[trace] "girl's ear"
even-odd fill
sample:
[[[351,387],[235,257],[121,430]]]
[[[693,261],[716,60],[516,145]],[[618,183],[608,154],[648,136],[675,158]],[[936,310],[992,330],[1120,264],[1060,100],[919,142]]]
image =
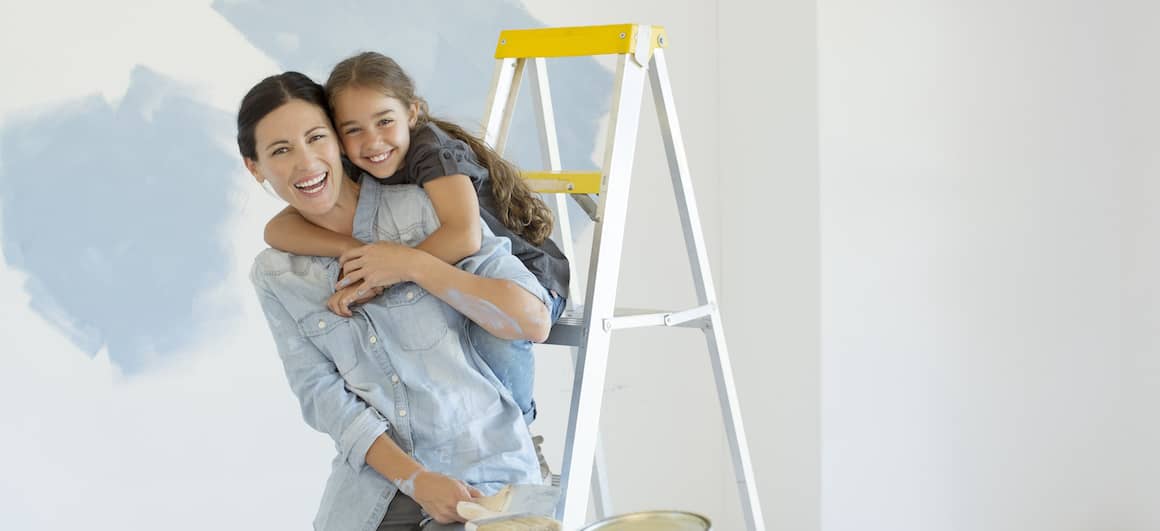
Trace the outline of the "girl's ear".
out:
[[[413,101],[410,105],[410,114],[409,123],[410,127],[414,127],[417,123],[419,115],[420,110],[419,106],[418,101]]]

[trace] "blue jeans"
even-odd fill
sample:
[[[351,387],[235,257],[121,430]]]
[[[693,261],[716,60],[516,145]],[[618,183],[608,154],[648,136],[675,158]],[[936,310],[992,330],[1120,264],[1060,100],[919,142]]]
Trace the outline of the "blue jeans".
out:
[[[526,422],[530,424],[536,417],[536,408],[533,394],[535,367],[532,342],[527,340],[507,340],[496,337],[472,321],[468,326],[468,333],[472,343],[484,361],[492,370],[499,380],[511,393],[513,398],[523,413]],[[551,321],[554,325],[563,313],[566,299],[550,290],[551,306]]]

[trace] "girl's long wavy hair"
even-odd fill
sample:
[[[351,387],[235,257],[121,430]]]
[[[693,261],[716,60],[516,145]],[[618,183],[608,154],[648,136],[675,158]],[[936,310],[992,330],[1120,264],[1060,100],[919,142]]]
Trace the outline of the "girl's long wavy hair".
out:
[[[553,224],[552,213],[541,199],[531,192],[515,166],[503,158],[481,140],[456,124],[432,117],[429,112],[427,102],[415,94],[414,82],[393,59],[375,52],[364,52],[339,62],[333,69],[325,85],[326,92],[332,109],[338,94],[347,88],[358,87],[381,91],[385,95],[396,98],[409,108],[413,103],[418,107],[417,126],[427,123],[433,124],[453,137],[468,144],[481,164],[487,169],[490,175],[492,196],[496,209],[495,215],[509,230],[535,245],[540,245],[550,236]]]

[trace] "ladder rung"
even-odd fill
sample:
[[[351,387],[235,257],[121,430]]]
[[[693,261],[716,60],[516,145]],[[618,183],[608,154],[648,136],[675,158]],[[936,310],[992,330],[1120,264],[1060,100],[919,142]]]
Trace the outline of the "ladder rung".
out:
[[[695,320],[700,320],[710,315],[714,308],[714,304],[707,304],[686,310],[673,312],[669,311],[630,309],[618,309],[616,316],[611,319],[605,319],[605,327],[611,330],[655,326],[682,326]],[[702,322],[687,325],[694,327],[700,327]]]
[[[543,58],[634,53],[636,49],[637,25],[628,24],[588,26],[536,29],[506,30],[501,32],[495,54],[496,59],[513,58]],[[665,29],[660,26],[651,26],[652,40],[650,50],[666,46]]]
[[[715,307],[712,303],[685,310],[674,312],[640,309],[617,309],[617,315],[611,319],[604,319],[605,326],[610,330],[655,326],[702,328],[710,324],[709,317]],[[545,343],[555,345],[580,346],[583,342],[585,334],[585,327],[583,307],[565,312],[553,327]]]
[[[528,171],[521,174],[533,192],[544,193],[592,194],[600,193],[602,173],[598,171]]]

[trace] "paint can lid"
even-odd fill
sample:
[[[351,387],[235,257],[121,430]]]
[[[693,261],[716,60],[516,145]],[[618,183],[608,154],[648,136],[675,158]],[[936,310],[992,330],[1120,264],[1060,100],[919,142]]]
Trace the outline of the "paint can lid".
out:
[[[583,528],[581,531],[711,531],[711,523],[708,518],[694,513],[679,511],[645,511],[620,515],[600,521]]]

